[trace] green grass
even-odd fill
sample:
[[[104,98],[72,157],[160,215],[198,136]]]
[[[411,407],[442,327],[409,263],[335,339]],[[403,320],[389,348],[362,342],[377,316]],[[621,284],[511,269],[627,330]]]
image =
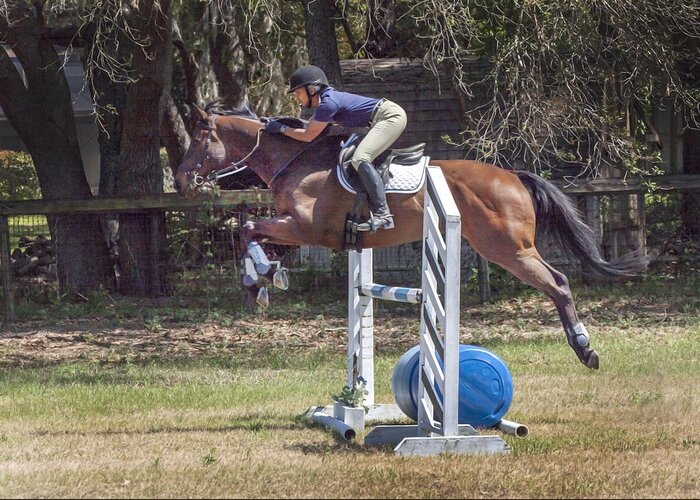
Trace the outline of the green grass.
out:
[[[60,414],[64,423],[68,420],[81,420],[87,416],[109,418],[117,408],[122,415],[151,411],[165,407],[175,410],[223,410],[235,404],[257,404],[266,400],[291,401],[311,395],[318,389],[300,381],[306,377],[308,366],[316,363],[301,363],[296,359],[284,359],[290,364],[297,364],[297,367],[279,368],[279,358],[268,359],[259,357],[262,366],[254,368],[239,367],[232,359],[222,363],[217,360],[202,360],[190,363],[185,361],[171,364],[149,363],[144,365],[130,364],[119,366],[106,366],[94,363],[78,363],[26,370],[16,370],[2,375],[3,396],[12,395],[15,404],[1,407],[3,415],[28,420],[52,419]],[[326,375],[332,364],[325,363],[314,371]],[[26,405],[16,404],[21,398]]]

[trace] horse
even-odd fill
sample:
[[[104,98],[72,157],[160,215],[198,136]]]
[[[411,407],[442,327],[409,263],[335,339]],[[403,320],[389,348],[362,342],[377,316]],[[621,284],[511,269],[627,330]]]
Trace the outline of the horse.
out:
[[[558,313],[568,342],[582,364],[592,369],[599,369],[599,355],[590,345],[590,336],[577,314],[568,278],[545,261],[536,248],[535,239],[538,227],[549,232],[565,248],[599,274],[610,276],[635,276],[644,270],[647,259],[635,252],[614,261],[605,261],[591,231],[570,199],[552,183],[531,172],[504,168],[479,161],[430,159],[430,165],[441,169],[460,212],[462,237],[485,259],[502,267],[522,281],[541,291],[551,299]],[[209,104],[205,109],[194,107],[199,120],[193,133],[191,144],[175,176],[176,189],[183,194],[190,192],[206,178],[245,164],[266,183],[272,194],[277,216],[259,221],[248,221],[241,230],[241,245],[257,264],[266,259],[258,242],[296,246],[307,245],[343,250],[347,214],[353,205],[354,196],[341,186],[335,173],[342,137],[326,134],[307,144],[282,135],[264,132],[264,121],[247,107],[225,110]],[[422,236],[424,194],[420,191],[414,194],[388,194],[387,199],[395,221],[395,229],[364,233],[358,245],[359,249],[399,245],[420,240]],[[256,283],[245,283],[254,289]]]

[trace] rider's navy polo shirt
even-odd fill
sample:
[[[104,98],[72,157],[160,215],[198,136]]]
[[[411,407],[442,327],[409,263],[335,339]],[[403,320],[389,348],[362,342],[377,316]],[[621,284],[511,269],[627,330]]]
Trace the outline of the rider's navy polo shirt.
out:
[[[316,121],[336,123],[350,128],[357,127],[364,127],[368,126],[375,108],[380,99],[362,96],[345,92],[338,91],[331,87],[327,87],[319,93],[320,103],[313,116]]]

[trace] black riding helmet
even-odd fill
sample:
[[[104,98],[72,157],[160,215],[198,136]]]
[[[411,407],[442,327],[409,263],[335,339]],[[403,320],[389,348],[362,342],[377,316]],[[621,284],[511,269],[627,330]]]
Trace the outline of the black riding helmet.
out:
[[[311,108],[311,101],[313,96],[309,90],[309,85],[317,85],[321,88],[329,86],[329,83],[325,74],[318,66],[308,65],[298,69],[291,75],[288,93],[292,93],[297,89],[303,86],[305,89],[308,99],[307,107]]]
[[[290,83],[288,93],[292,93],[298,88],[302,86],[315,84],[314,85],[330,86],[325,73],[318,66],[308,65],[298,69],[291,75],[289,83]]]

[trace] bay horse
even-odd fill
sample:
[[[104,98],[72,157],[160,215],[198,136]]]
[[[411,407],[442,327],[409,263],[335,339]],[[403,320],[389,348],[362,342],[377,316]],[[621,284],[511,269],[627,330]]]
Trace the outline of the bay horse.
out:
[[[592,233],[569,198],[553,184],[533,173],[506,169],[479,161],[430,159],[430,164],[442,170],[461,215],[461,234],[481,256],[505,269],[524,282],[543,292],[554,302],[569,344],[584,365],[593,369],[599,368],[599,355],[590,346],[588,332],[578,317],[567,277],[545,261],[535,246],[536,226],[549,231],[561,245],[599,274],[613,276],[633,276],[645,269],[646,259],[634,252],[612,263],[603,258]],[[354,196],[340,185],[335,173],[342,136],[324,135],[309,144],[280,135],[264,132],[264,122],[248,108],[225,110],[210,104],[206,109],[194,108],[199,120],[192,136],[191,144],[175,176],[176,189],[183,194],[195,189],[198,182],[215,172],[245,164],[267,184],[273,196],[277,217],[246,223],[241,231],[241,246],[251,254],[251,246],[259,242],[296,246],[307,245],[343,250],[346,216],[353,204]],[[395,229],[363,233],[360,248],[392,246],[420,240],[422,236],[423,212],[423,191],[410,195],[388,194],[388,204],[394,216]]]

